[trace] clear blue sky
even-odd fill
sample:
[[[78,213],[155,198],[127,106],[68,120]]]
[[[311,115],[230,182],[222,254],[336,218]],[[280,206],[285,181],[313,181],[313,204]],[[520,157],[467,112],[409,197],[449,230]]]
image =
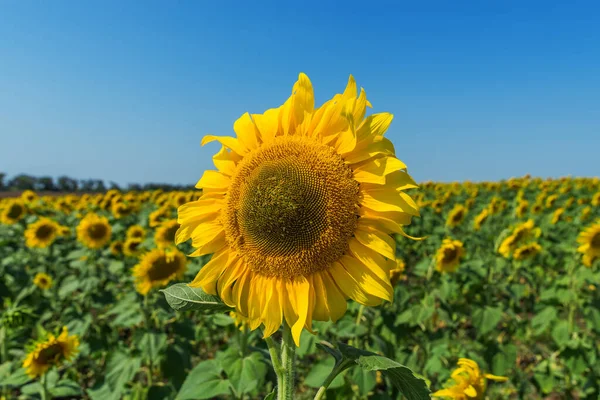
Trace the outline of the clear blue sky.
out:
[[[285,101],[299,72],[306,72],[315,86],[317,105],[343,89],[351,72],[366,91],[376,112],[387,111],[396,115],[388,134],[415,180],[495,180],[529,173],[539,176],[594,176],[600,173],[600,2],[559,1],[315,2],[147,1],[60,1],[0,0],[0,170],[12,176],[18,173],[112,180],[122,184],[130,182],[195,183],[204,170],[212,167],[211,155],[219,149],[217,143],[199,147],[203,134],[231,135],[234,120],[246,111],[258,113]]]

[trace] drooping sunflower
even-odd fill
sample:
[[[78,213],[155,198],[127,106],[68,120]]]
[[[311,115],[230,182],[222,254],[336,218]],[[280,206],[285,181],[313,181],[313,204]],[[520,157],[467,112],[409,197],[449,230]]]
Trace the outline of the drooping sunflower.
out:
[[[460,260],[465,254],[464,246],[462,242],[458,240],[454,240],[447,238],[443,240],[442,244],[436,253],[435,260],[436,258],[436,270],[442,273],[451,272],[455,272],[458,267]]]
[[[583,261],[585,266],[590,267],[596,258],[600,258],[600,219],[598,221],[584,229],[578,236],[577,240],[580,245],[577,250],[583,254]]]
[[[540,245],[536,242],[532,242],[521,246],[515,249],[512,257],[516,260],[521,260],[525,259],[530,258],[539,253],[542,249]]]
[[[112,255],[119,255],[123,253],[124,245],[123,241],[119,240],[114,240],[110,245],[110,251]]]
[[[446,221],[446,226],[453,227],[454,227],[460,224],[463,220],[467,212],[467,208],[464,206],[460,204],[456,204],[449,214]]]
[[[128,239],[131,238],[143,239],[146,235],[146,231],[145,230],[142,226],[138,225],[134,225],[130,227],[129,227],[127,231],[126,236]]]
[[[31,378],[36,378],[44,374],[50,367],[59,365],[66,361],[68,361],[77,353],[79,345],[79,338],[75,335],[69,335],[66,327],[63,327],[61,334],[57,337],[52,333],[47,334],[46,338],[34,344],[28,353],[23,363],[23,367]]]
[[[165,247],[173,245],[175,240],[175,236],[179,227],[179,224],[176,219],[165,221],[157,228],[154,237],[154,241],[158,247]]]
[[[245,114],[234,123],[235,137],[205,136],[202,144],[218,140],[224,147],[212,158],[218,171],[206,171],[196,186],[203,190],[201,199],[178,207],[178,221],[181,225],[176,236],[177,245],[192,238],[193,256],[215,253],[210,262],[203,267],[190,285],[219,296],[224,302],[249,319],[252,330],[263,324],[265,337],[272,335],[284,322],[290,327],[297,346],[303,327],[311,331],[312,320],[338,320],[346,311],[348,297],[364,305],[375,306],[384,300],[391,301],[393,292],[388,272],[395,267],[395,242],[390,234],[405,234],[402,226],[410,223],[411,217],[419,215],[417,204],[403,190],[418,187],[406,171],[406,165],[396,158],[393,144],[383,136],[392,120],[392,115],[387,113],[375,114],[365,118],[366,107],[370,106],[363,89],[359,95],[352,75],[345,90],[315,110],[312,84],[307,76],[301,73],[290,98],[280,107],[268,110],[263,114]]]
[[[45,248],[51,245],[60,233],[61,227],[58,223],[48,218],[42,217],[35,222],[28,225],[24,233],[26,246],[30,248]]]
[[[475,230],[477,231],[481,229],[482,224],[487,220],[490,214],[488,208],[484,208],[475,218],[473,223],[474,229]]]
[[[17,222],[24,217],[26,213],[26,209],[24,203],[20,200],[13,199],[6,201],[3,205],[2,213],[0,215],[0,221],[4,224],[13,224]]]
[[[185,255],[176,249],[154,249],[142,256],[139,263],[133,268],[132,273],[135,279],[136,290],[143,295],[147,295],[152,288],[160,288],[165,286],[174,279],[181,279],[185,273],[187,261]]]
[[[141,250],[140,246],[142,242],[142,240],[138,238],[128,238],[123,245],[123,249],[122,250],[124,255],[131,257],[135,257],[141,254]]]
[[[37,273],[34,278],[33,281],[34,285],[43,290],[46,290],[52,287],[53,281],[51,277],[48,274],[44,273]]]
[[[560,207],[561,208],[557,208],[553,213],[551,221],[552,224],[556,224],[560,219],[565,210],[564,208]]]
[[[94,213],[89,213],[82,219],[77,227],[77,237],[80,242],[89,248],[94,249],[98,249],[104,247],[110,240],[112,229],[106,217],[102,217]]]
[[[540,236],[541,234],[541,229],[534,226],[534,221],[531,219],[514,227],[511,234],[505,238],[504,238],[499,247],[498,252],[506,258],[509,258],[519,246],[532,240]]]
[[[507,377],[498,376],[482,373],[477,363],[472,360],[461,357],[457,363],[459,367],[452,372],[451,377],[450,386],[444,389],[434,392],[432,396],[452,399],[457,400],[480,400],[484,399],[487,384],[487,380],[491,380],[501,382],[508,381]]]

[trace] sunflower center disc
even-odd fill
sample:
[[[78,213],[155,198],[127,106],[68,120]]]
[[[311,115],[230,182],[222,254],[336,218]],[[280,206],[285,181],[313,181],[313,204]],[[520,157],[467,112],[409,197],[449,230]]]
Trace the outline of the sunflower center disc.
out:
[[[450,248],[445,248],[444,251],[443,258],[444,262],[450,262],[454,260],[457,256],[457,249],[454,247]]]
[[[158,281],[166,279],[170,277],[173,273],[177,271],[178,259],[174,257],[168,259],[167,256],[163,255],[156,260],[148,271],[148,277],[150,281]]]
[[[590,244],[592,248],[596,249],[600,249],[600,233],[596,233],[591,239]]]
[[[45,364],[55,359],[57,356],[62,354],[62,347],[60,343],[55,343],[50,346],[42,350],[41,351],[39,355],[39,361]]]
[[[89,228],[89,234],[92,239],[97,239],[95,240],[101,239],[105,237],[108,231],[106,226],[102,223],[93,223]]]
[[[226,235],[229,242],[246,260],[251,269],[266,276],[293,278],[301,275],[305,276],[325,268],[344,254],[348,247],[348,240],[356,229],[358,200],[358,186],[350,169],[333,149],[327,146],[293,137],[280,137],[271,144],[261,148],[246,157],[240,164],[230,188],[227,207],[223,212]]]
[[[42,225],[36,230],[35,235],[38,239],[43,240],[48,239],[54,232],[54,227],[50,225]]]

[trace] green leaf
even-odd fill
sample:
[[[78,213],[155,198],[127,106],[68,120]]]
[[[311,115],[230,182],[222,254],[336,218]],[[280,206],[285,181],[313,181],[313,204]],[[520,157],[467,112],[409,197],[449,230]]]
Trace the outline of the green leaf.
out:
[[[258,387],[262,387],[267,371],[266,365],[264,363],[260,354],[255,352],[243,358],[239,358],[229,365],[225,365],[223,366],[234,390],[239,397],[244,393],[248,393]]]
[[[190,372],[177,395],[175,400],[195,400],[208,399],[223,395],[230,393],[230,382],[221,377],[222,369],[215,360],[208,360],[200,363]]]
[[[0,386],[15,387],[19,387],[32,380],[26,373],[24,368],[20,368],[7,377],[0,380]]]
[[[559,347],[562,347],[566,345],[570,338],[569,331],[569,326],[568,321],[561,320],[554,326],[552,330],[551,335],[554,340]]]
[[[276,400],[276,398],[277,394],[275,388],[274,390],[270,392],[267,396],[265,396],[263,400]]]
[[[178,311],[193,310],[201,311],[207,314],[226,312],[233,309],[226,305],[216,296],[210,295],[199,288],[192,288],[182,282],[171,286],[166,289],[162,290],[169,305],[174,309]]]
[[[335,364],[335,360],[331,358],[327,358],[314,365],[306,376],[303,383],[312,388],[317,388],[321,387],[326,378],[328,377],[333,368]],[[344,386],[344,374],[342,373],[337,375],[331,383],[328,388],[331,389],[335,389]]]
[[[501,321],[503,314],[502,309],[487,306],[483,309],[477,309],[474,313],[473,318],[473,322],[477,330],[479,335],[484,335],[490,332],[496,328],[497,324]]]
[[[369,392],[371,392],[376,385],[376,372],[372,371],[368,371],[364,369],[360,368],[355,368],[351,375],[350,379],[353,385],[357,385],[359,392],[362,396],[367,396]]]
[[[138,346],[142,351],[146,359],[153,360],[155,363],[159,356],[159,355],[167,342],[167,335],[163,333],[147,332],[142,335],[140,342],[139,340]]]
[[[82,395],[82,391],[78,383],[66,379],[61,381],[55,386],[49,390],[51,395],[56,398],[61,397],[65,397],[80,396]]]
[[[417,376],[407,367],[395,361],[368,351],[362,350],[340,343],[338,343],[338,349],[346,360],[351,360],[366,371],[381,371],[408,400],[430,400],[430,392],[425,381]]]
[[[554,307],[550,306],[534,316],[531,321],[532,328],[537,336],[542,333],[553,323],[557,316],[557,311]]]

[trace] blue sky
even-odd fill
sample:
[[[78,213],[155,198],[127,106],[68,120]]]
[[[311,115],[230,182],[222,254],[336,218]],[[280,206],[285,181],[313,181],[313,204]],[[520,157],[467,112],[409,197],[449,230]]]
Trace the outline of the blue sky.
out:
[[[600,174],[600,2],[475,1],[471,2],[327,2],[91,1],[54,1],[6,0],[0,3],[0,171],[13,175],[20,173],[110,180],[123,184],[131,182],[195,183],[204,170],[212,167],[211,155],[218,150],[217,143],[199,147],[203,134],[231,135],[234,120],[246,111],[257,113],[283,103],[300,71],[312,79],[318,105],[344,88],[350,73],[364,89],[376,112],[389,111],[396,116],[387,135],[395,143],[397,154],[417,181],[494,180],[530,173],[537,176],[592,176]]]

